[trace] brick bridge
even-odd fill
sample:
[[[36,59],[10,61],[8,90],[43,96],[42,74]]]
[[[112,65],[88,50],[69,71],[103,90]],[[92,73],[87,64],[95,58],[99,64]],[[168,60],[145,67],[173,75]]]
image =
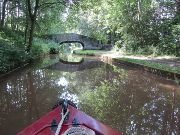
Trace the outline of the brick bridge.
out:
[[[60,44],[67,43],[73,43],[77,42],[82,44],[84,50],[98,50],[102,49],[102,46],[101,41],[100,41],[96,39],[92,38],[86,36],[73,33],[66,33],[62,34],[56,34],[44,36],[47,38],[53,40],[58,43]]]

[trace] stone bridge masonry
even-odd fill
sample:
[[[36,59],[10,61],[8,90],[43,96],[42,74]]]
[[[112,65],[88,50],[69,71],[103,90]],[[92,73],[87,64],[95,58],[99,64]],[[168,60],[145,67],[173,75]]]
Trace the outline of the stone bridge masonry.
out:
[[[63,34],[55,34],[46,36],[46,38],[53,40],[58,43],[60,44],[67,43],[72,43],[77,42],[82,44],[84,50],[98,50],[102,49],[102,46],[101,41],[97,40],[93,38],[88,37],[86,36],[73,33],[65,33]]]

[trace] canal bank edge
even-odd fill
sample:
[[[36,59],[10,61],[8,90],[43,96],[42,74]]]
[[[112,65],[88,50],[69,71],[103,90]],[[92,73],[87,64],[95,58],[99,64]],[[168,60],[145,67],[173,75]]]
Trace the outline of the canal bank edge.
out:
[[[43,58],[44,58],[50,54],[47,53],[43,54],[40,56],[32,60],[32,59],[27,61],[23,63],[20,64],[22,65],[14,67],[6,72],[1,74],[0,75],[0,79],[9,75],[15,72],[27,67],[33,65],[31,64],[36,64],[37,62],[38,61],[42,59]]]
[[[137,68],[151,73],[164,77],[167,77],[165,78],[177,81],[178,84],[180,84],[180,73],[176,73],[168,71],[161,69],[156,68],[141,64],[127,61],[123,59],[122,59],[117,56],[115,58],[110,55],[101,53],[94,51],[88,51],[88,53],[81,51],[75,51],[74,54],[79,55],[91,56],[95,56],[103,59],[106,57],[107,59],[111,59],[113,62],[113,63],[124,65],[131,67]]]
[[[26,63],[22,65],[12,69],[5,73],[1,74],[0,75],[0,79],[10,74],[23,68],[28,66],[30,63]]]
[[[148,66],[135,63],[122,60],[122,59],[115,58],[111,59],[117,64],[119,64],[129,66],[135,68],[136,68],[152,73],[160,76],[165,77],[168,79],[174,80],[178,81],[178,84],[180,84],[180,74],[167,71],[161,69],[151,68],[153,67],[148,67]]]

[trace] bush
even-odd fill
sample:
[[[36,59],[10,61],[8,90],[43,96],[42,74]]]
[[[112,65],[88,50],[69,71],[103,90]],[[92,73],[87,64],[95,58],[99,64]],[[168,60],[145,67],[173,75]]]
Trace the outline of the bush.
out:
[[[52,48],[51,46],[49,53],[52,54],[58,54],[59,52],[56,48]]]
[[[115,42],[115,49],[118,50],[124,46],[121,44],[123,44],[121,40],[119,40]]]
[[[23,49],[24,45],[24,40],[22,32],[17,31],[15,32],[14,32],[11,30],[7,28],[3,28],[0,35],[2,39],[8,40],[10,43],[19,47],[22,47]]]
[[[179,36],[180,30],[180,25],[172,25],[170,31],[168,33],[162,34],[160,40],[161,38],[161,42],[158,45],[159,54],[160,53],[164,52],[162,53],[164,54],[171,55],[180,56],[180,34]]]
[[[6,45],[6,47],[1,47],[0,50],[1,54],[0,52],[0,73],[3,73],[8,71],[15,67],[19,66],[27,60],[27,55],[24,50],[22,50],[19,48],[11,46]]]
[[[0,32],[0,73],[4,73],[9,71],[12,70],[12,69],[22,65],[23,64],[39,57],[46,53],[49,53],[50,48],[53,47],[57,49],[58,49],[59,45],[57,43],[47,40],[43,40],[38,38],[34,38],[34,39],[30,54],[25,53],[25,49],[22,38],[19,34],[18,36],[13,33],[13,32],[6,30],[5,32],[3,31]]]
[[[42,50],[42,53],[49,53],[51,48],[53,48],[57,51],[59,51],[59,47],[60,48],[58,43],[55,42],[51,40],[47,40],[38,38],[34,38],[33,45],[34,46],[38,46],[37,50],[38,48],[38,50]]]

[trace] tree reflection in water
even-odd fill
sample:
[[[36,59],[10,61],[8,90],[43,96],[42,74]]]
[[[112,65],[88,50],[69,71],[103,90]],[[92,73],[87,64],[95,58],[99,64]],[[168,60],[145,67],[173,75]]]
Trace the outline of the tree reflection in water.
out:
[[[119,130],[124,132],[126,134],[133,134],[137,135],[146,134],[180,134],[180,130],[178,126],[180,123],[180,87],[173,82],[157,76],[133,69],[129,69],[122,67],[112,66],[93,59],[85,59],[81,64],[81,66],[73,65],[68,65],[69,71],[67,69],[59,67],[57,65],[62,66],[62,63],[57,64],[59,58],[53,57],[45,59],[40,66],[17,72],[6,78],[3,78],[0,82],[0,134],[12,135],[16,133],[27,125],[31,123],[50,110],[59,98],[65,97],[73,101],[78,104],[79,108],[88,114]],[[49,63],[56,65],[56,69],[50,68]],[[76,66],[78,70],[72,69]],[[49,68],[45,68],[47,64]]]
[[[180,132],[179,126],[180,122],[180,111],[179,113],[180,105],[180,87],[159,77],[153,78],[156,76],[148,76],[151,75],[147,73],[141,74],[143,72],[137,71],[127,71],[120,69],[118,69],[121,74],[117,74],[117,67],[113,67],[116,68],[110,73],[115,73],[112,79],[108,79],[101,81],[101,85],[96,87],[94,91],[88,91],[80,98],[81,104],[82,109],[93,116],[117,129],[124,132],[126,134],[134,135],[153,134],[169,134],[167,135],[175,134],[179,134]],[[166,84],[170,86],[167,90]],[[166,89],[163,87],[165,85]]]

